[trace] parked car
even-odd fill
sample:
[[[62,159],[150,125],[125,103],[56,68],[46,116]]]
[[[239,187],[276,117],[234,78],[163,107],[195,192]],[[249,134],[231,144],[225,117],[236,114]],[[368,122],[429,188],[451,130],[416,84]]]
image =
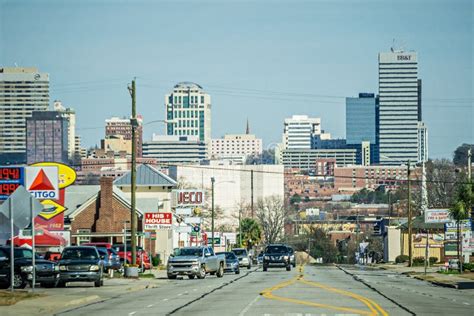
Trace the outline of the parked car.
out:
[[[196,277],[200,279],[204,279],[207,273],[214,275],[214,274],[219,278],[223,276],[224,272],[225,259],[221,256],[216,256],[211,247],[184,247],[186,248],[181,248],[171,255],[168,261],[167,268],[167,275],[169,279],[176,279],[178,275],[187,275],[190,279],[194,279]]]
[[[137,246],[136,249],[136,263],[140,268],[142,264],[142,262],[141,258],[143,257],[143,264],[144,270],[151,269],[152,266],[150,257],[146,251],[144,251],[142,247]],[[123,244],[115,244],[111,247],[116,251],[120,258],[124,265],[125,264],[131,264],[132,262],[131,245],[127,244],[127,252],[126,259],[124,259],[125,257],[125,248]]]
[[[33,267],[32,263],[33,253],[31,249],[19,247],[14,247],[14,288],[20,289],[25,288],[28,283],[31,287],[33,276]],[[59,278],[59,269],[56,263],[51,261],[45,260],[36,255],[35,260],[36,272],[35,281],[45,287],[55,287]],[[10,287],[11,280],[10,259],[10,246],[0,247],[0,287],[5,288]]]
[[[122,265],[120,258],[115,250],[111,248],[109,249],[104,248],[100,247],[96,247],[101,257],[104,257],[103,262],[104,268],[104,272],[108,272],[110,270],[117,270],[121,269]]]
[[[296,267],[296,259],[294,249],[292,247],[288,246],[288,251],[290,258],[290,262],[293,267]]]
[[[60,278],[58,283],[58,287],[64,287],[67,282],[94,282],[94,287],[99,287],[103,285],[103,274],[104,268],[103,264],[104,256],[100,256],[97,248],[90,246],[75,246],[71,247],[67,247],[63,250],[59,264]]]
[[[289,252],[287,246],[282,244],[270,244],[265,248],[263,260],[263,271],[267,271],[268,267],[286,267],[286,271],[291,271],[291,265]]]
[[[246,249],[244,248],[235,248],[231,251],[238,257],[239,261],[239,266],[243,267],[247,267],[247,269],[250,269],[252,264],[251,261],[251,260]]]
[[[227,272],[232,272],[236,274],[240,273],[239,261],[236,255],[232,252],[219,252],[215,254],[218,255],[223,255],[225,259],[225,266],[224,271]]]

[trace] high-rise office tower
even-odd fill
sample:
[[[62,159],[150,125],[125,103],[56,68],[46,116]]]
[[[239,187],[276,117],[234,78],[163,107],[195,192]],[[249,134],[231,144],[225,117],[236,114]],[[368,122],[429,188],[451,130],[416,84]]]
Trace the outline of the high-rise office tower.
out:
[[[65,108],[60,100],[55,100],[53,104],[54,111],[60,112],[62,116],[66,118],[68,122],[68,156],[70,161],[74,161],[75,157],[75,137],[76,135],[75,130],[76,114],[73,108]]]
[[[0,68],[0,161],[5,164],[21,164],[26,162],[26,118],[31,117],[32,111],[46,111],[49,105],[49,74],[45,73],[41,73],[35,68]]]
[[[284,121],[284,132],[282,137],[283,149],[311,149],[317,147],[313,144],[321,140],[326,140],[331,138],[329,133],[325,133],[321,129],[321,118],[311,118],[306,115],[294,115],[290,118],[286,118]]]
[[[414,163],[418,161],[418,122],[421,117],[419,88],[417,54],[413,52],[397,51],[392,49],[392,52],[379,53],[379,145],[380,163],[386,165],[395,165],[405,163],[409,161]]]
[[[350,97],[346,98],[346,141],[347,147],[357,149],[358,153],[357,158],[357,164],[369,165],[378,162],[377,137],[377,108],[378,100],[373,93],[359,93],[359,98]],[[371,154],[368,160],[364,152]],[[367,143],[369,147],[367,151]]]
[[[39,111],[32,113],[32,116],[26,119],[27,143],[26,141],[27,155],[27,163],[30,164],[37,162],[47,162],[52,161],[57,162],[68,163],[68,148],[69,150],[68,126],[69,122],[67,118],[63,116],[61,112],[55,111]]]
[[[210,95],[206,93],[200,85],[190,82],[180,82],[174,86],[173,91],[165,96],[166,118],[167,125],[166,132],[167,135],[184,136],[198,136],[199,140],[205,143],[208,149],[208,155],[210,154],[211,138],[211,99]]]
[[[123,118],[113,117],[106,120],[105,133],[105,137],[117,135],[122,135],[124,140],[132,140],[132,126],[129,119]],[[137,118],[138,124],[138,128],[137,126],[136,131],[137,157],[142,157],[143,133],[142,118],[139,114]]]

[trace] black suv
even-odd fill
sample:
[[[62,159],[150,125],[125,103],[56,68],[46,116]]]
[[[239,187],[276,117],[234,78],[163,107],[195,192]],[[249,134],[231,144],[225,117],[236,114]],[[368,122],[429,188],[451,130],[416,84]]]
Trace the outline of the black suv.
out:
[[[282,244],[269,244],[265,249],[263,257],[263,271],[267,271],[268,267],[286,267],[286,271],[291,271],[291,267],[290,256],[287,246]]]
[[[14,247],[14,277],[13,282],[14,288],[20,289],[25,288],[28,283],[31,286],[33,274],[32,275],[33,268],[32,263],[33,253],[31,249],[19,247]],[[36,255],[35,260],[36,272],[35,281],[45,287],[55,287],[59,278],[59,270],[57,264],[51,261],[45,260]],[[10,287],[11,274],[10,265],[10,246],[0,246],[0,287],[6,288]]]
[[[63,251],[59,263],[60,279],[58,283],[58,287],[64,287],[67,282],[94,282],[94,287],[99,287],[103,285],[103,259],[105,258],[100,256],[96,248],[92,246],[76,246],[72,247],[66,247]]]

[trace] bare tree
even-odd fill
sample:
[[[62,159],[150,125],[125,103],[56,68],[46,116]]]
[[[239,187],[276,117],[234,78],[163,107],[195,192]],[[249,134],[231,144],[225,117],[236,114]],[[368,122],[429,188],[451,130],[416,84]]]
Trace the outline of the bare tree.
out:
[[[266,243],[273,243],[277,241],[283,232],[285,220],[287,216],[288,212],[284,204],[283,199],[277,196],[272,196],[258,201],[256,207],[256,215],[258,219],[263,230],[263,236]]]

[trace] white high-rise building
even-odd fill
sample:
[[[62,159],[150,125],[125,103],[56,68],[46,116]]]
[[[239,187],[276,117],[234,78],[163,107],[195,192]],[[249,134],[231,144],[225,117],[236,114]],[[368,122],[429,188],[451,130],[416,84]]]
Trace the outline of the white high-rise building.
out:
[[[306,115],[294,115],[290,118],[285,119],[284,124],[284,131],[282,139],[283,147],[285,149],[311,149],[314,141],[317,137],[322,139],[326,139],[330,138],[330,134],[322,134],[321,127],[321,118],[310,118]]]
[[[421,119],[421,106],[418,81],[418,66],[417,55],[415,52],[393,51],[392,52],[380,53],[379,56],[379,143],[380,163],[384,165],[398,165],[409,161],[414,162],[418,162],[418,123]]]
[[[418,122],[418,146],[419,144],[418,153],[418,162],[427,162],[428,160],[428,131],[426,125],[422,122]]]
[[[45,73],[40,73],[37,68],[23,68],[16,67],[12,68],[0,68],[0,161],[3,163],[20,164],[26,162],[26,118],[31,117],[33,111],[46,111],[49,105],[49,74]]]
[[[66,118],[68,122],[68,154],[69,160],[72,161],[75,159],[75,153],[76,145],[75,147],[76,137],[75,131],[76,115],[74,109],[70,108],[65,108],[60,100],[54,100],[53,107],[55,111],[61,112],[62,116]]]
[[[239,157],[243,159],[248,156],[254,155],[258,155],[262,154],[262,139],[256,138],[256,136],[252,134],[235,134],[231,135],[226,135],[220,139],[212,139],[212,152],[211,156],[216,159],[223,159]]]
[[[202,87],[196,83],[188,82],[180,82],[174,86],[172,93],[165,95],[166,119],[167,125],[166,134],[178,136],[196,136],[209,147],[207,153],[210,153],[211,139],[211,98],[209,94],[205,93]]]

